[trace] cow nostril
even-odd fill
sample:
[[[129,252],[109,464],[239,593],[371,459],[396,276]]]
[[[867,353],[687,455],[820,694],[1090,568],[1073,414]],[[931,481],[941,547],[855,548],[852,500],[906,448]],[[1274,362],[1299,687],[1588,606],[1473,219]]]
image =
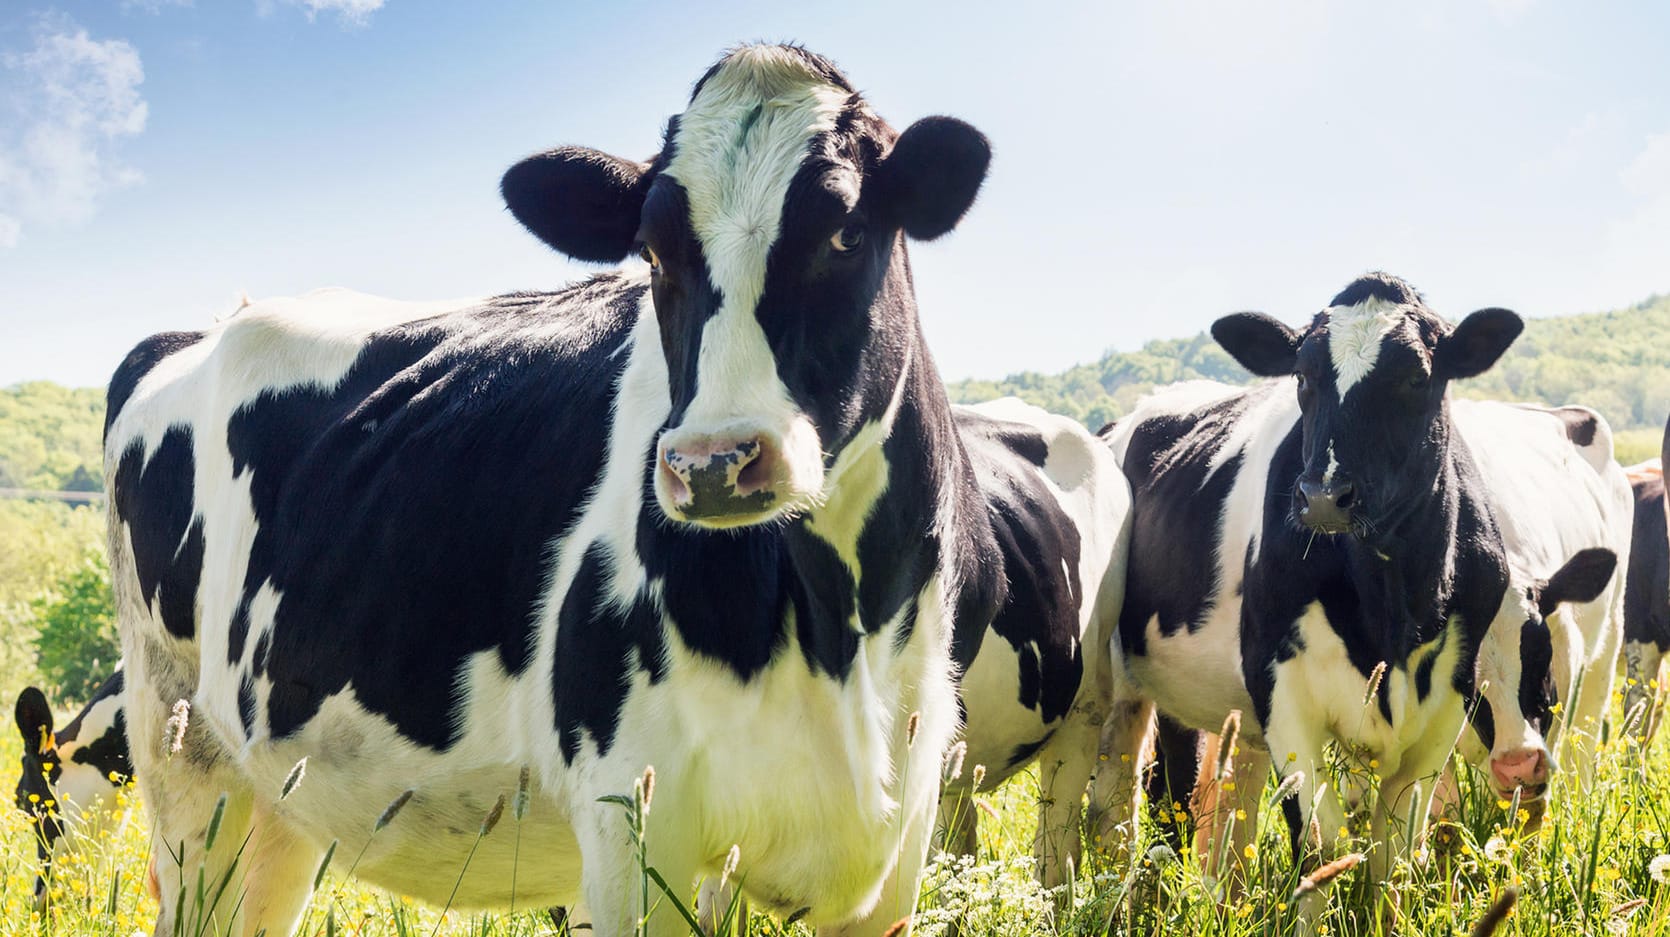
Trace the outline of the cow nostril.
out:
[[[736,476],[735,488],[737,495],[745,495],[769,488],[772,481],[773,470],[771,464],[770,451],[757,441],[739,447],[742,457],[742,465]]]
[[[1343,510],[1349,510],[1356,502],[1356,494],[1354,486],[1348,482],[1335,489],[1334,501],[1337,507]]]

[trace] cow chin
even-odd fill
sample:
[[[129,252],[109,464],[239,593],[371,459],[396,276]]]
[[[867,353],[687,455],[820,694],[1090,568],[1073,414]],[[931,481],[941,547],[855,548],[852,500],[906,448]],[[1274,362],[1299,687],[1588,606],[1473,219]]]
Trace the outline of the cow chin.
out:
[[[804,416],[797,416],[781,429],[767,429],[748,421],[727,421],[715,427],[682,426],[667,430],[658,442],[654,488],[657,501],[668,520],[701,528],[720,530],[758,526],[804,513],[820,502],[823,489],[823,458],[816,430]]]

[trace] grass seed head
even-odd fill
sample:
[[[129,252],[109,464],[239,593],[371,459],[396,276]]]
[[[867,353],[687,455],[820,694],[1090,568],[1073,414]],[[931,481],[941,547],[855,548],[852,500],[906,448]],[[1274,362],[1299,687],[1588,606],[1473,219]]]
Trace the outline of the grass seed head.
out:
[[[499,822],[506,808],[507,798],[505,794],[501,793],[481,824],[480,835],[484,837],[490,834]]]
[[[531,773],[529,766],[524,766],[519,770],[518,785],[513,805],[513,818],[519,822],[523,820],[527,813],[530,805],[530,795]]]
[[[965,740],[960,740],[947,751],[946,759],[945,780],[948,782],[957,780],[961,776],[968,745]]]
[[[281,802],[289,797],[300,784],[305,777],[308,758],[303,757],[291,769],[284,781],[278,798]]]
[[[1361,863],[1365,858],[1364,853],[1350,853],[1324,865],[1302,879],[1289,901],[1297,901],[1302,897],[1323,887],[1333,880]]]
[[[729,879],[735,872],[739,863],[740,857],[739,845],[733,844],[730,848],[722,868],[719,883],[720,890],[725,887]]]
[[[1497,932],[1513,910],[1519,896],[1519,889],[1512,886],[1505,887],[1470,932],[1471,937],[1490,937]]]
[[[913,747],[919,728],[920,722],[920,711],[913,711],[908,718],[906,730],[906,736],[907,748]]]
[[[392,800],[375,822],[373,832],[381,831],[390,824],[415,795],[415,789],[408,789]]]

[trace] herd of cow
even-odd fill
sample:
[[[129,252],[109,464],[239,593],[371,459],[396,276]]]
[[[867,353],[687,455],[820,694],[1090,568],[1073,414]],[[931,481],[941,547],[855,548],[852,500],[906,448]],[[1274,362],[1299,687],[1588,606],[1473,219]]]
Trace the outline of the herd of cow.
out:
[[[1632,713],[1644,732],[1660,658],[1670,642],[1670,551],[1660,470],[1617,466],[1607,423],[1591,410],[1452,400],[1450,385],[1488,370],[1523,327],[1513,312],[1485,308],[1451,327],[1406,282],[1380,273],[1358,278],[1299,330],[1251,312],[1219,320],[1212,336],[1262,382],[1244,388],[1199,382],[1159,389],[1099,435],[1017,401],[951,406],[919,326],[905,242],[949,233],[973,202],[990,161],[986,139],[962,121],[932,116],[896,133],[828,61],[796,47],[756,45],[733,50],[703,77],[648,162],[568,146],[517,163],[501,183],[510,212],[535,235],[571,258],[629,265],[559,291],[416,305],[334,290],[256,303],[209,330],[161,334],[138,344],[111,379],[105,433],[111,564],[125,667],[63,731],[33,687],[17,701],[25,751],[19,805],[37,815],[46,861],[68,817],[111,785],[137,781],[152,817],[159,934],[172,934],[188,879],[232,875],[242,897],[229,933],[291,933],[333,842],[367,882],[454,907],[561,904],[606,936],[632,934],[641,913],[637,846],[612,802],[654,766],[647,859],[675,889],[716,875],[735,846],[750,899],[834,933],[877,934],[909,915],[942,804],[945,849],[973,848],[973,811],[948,809],[1033,763],[1040,765],[1039,874],[1051,886],[1074,874],[1087,791],[1094,830],[1115,853],[1129,843],[1158,724],[1164,776],[1177,790],[1218,776],[1199,765],[1197,741],[1240,713],[1217,810],[1255,813],[1274,770],[1298,862],[1326,860],[1364,790],[1329,768],[1329,745],[1373,759],[1371,879],[1417,830],[1458,743],[1502,795],[1531,806],[1600,728],[1623,647]],[[518,836],[477,837],[483,815],[521,783],[530,789]],[[219,833],[245,850],[208,849],[206,822],[224,794]],[[684,933],[687,922],[669,911],[650,918],[649,934]],[[374,823],[410,790],[397,818]]]

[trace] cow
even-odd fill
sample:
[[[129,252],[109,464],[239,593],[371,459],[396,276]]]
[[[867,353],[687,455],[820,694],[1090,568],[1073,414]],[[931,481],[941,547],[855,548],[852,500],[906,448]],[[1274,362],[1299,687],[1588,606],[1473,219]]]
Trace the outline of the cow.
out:
[[[1449,385],[1489,369],[1523,327],[1507,309],[1482,309],[1452,328],[1403,280],[1378,272],[1353,281],[1299,333],[1262,314],[1242,313],[1215,322],[1212,335],[1238,362],[1264,381],[1247,389],[1196,381],[1148,397],[1105,435],[1133,486],[1129,564],[1114,653],[1115,687],[1107,754],[1136,763],[1153,703],[1186,728],[1215,731],[1233,710],[1243,714],[1233,758],[1242,807],[1253,815],[1271,764],[1294,795],[1282,801],[1296,857],[1331,853],[1346,818],[1340,798],[1320,795],[1329,774],[1323,746],[1332,740],[1381,780],[1371,819],[1371,878],[1383,880],[1389,854],[1416,832],[1392,821],[1422,811],[1469,710],[1517,703],[1510,688],[1498,685],[1479,695],[1473,665],[1486,632],[1498,618],[1528,625],[1523,595],[1513,588],[1502,536],[1474,456],[1451,421]],[[1574,557],[1569,569],[1547,571],[1537,607],[1598,591],[1613,571],[1599,551]],[[1235,826],[1235,856],[1256,821]]]
[[[793,46],[750,45],[731,51],[701,78],[652,159],[640,162],[567,146],[516,163],[500,183],[510,213],[549,246],[579,261],[628,264],[559,291],[437,303],[402,303],[339,290],[255,303],[208,330],[159,334],[136,347],[111,380],[106,431],[113,581],[130,682],[129,715],[139,785],[154,813],[161,898],[156,933],[172,934],[182,881],[202,870],[243,897],[222,928],[236,934],[291,933],[331,843],[366,882],[453,907],[571,905],[603,935],[636,932],[648,864],[679,898],[737,849],[745,891],[757,905],[843,933],[876,934],[910,913],[933,826],[945,752],[959,728],[956,655],[1012,657],[1015,731],[1029,745],[1068,722],[1053,682],[1072,666],[1004,636],[1000,611],[1044,608],[1050,628],[1081,622],[1116,562],[1123,484],[1114,462],[1068,440],[1057,422],[1014,422],[1011,414],[953,414],[919,326],[905,243],[948,234],[972,204],[990,162],[987,140],[965,122],[934,116],[895,132],[828,60]],[[1113,512],[1089,538],[1050,499],[1078,499]],[[684,934],[684,920],[659,900],[647,933]],[[517,834],[481,834],[509,796]],[[249,841],[239,862],[205,835],[214,814],[220,841]]]
[[[1585,788],[1592,780],[1594,761],[1583,749],[1598,740],[1613,686],[1624,622],[1625,572],[1631,552],[1632,499],[1629,482],[1615,460],[1612,430],[1600,414],[1581,406],[1551,407],[1458,399],[1451,412],[1455,427],[1474,457],[1502,537],[1513,581],[1528,619],[1541,618],[1546,626],[1526,632],[1512,619],[1491,627],[1480,646],[1478,676],[1488,705],[1478,706],[1461,748],[1470,761],[1484,766],[1498,795],[1507,799],[1517,788],[1521,802],[1541,800],[1555,759],[1571,770]],[[1538,581],[1563,565],[1586,556],[1597,565],[1586,574],[1596,590],[1541,589]],[[1549,745],[1568,754],[1552,760]],[[1518,705],[1506,696],[1507,691],[1518,692]]]
[[[1625,594],[1624,618],[1625,712],[1633,714],[1640,709],[1634,729],[1641,740],[1649,740],[1656,729],[1659,715],[1656,709],[1662,660],[1670,646],[1670,539],[1662,459],[1653,459],[1626,469],[1634,495],[1633,534]]]
[[[15,715],[22,742],[21,770],[16,792],[16,805],[32,819],[41,869],[33,892],[38,903],[46,902],[55,859],[76,848],[83,832],[119,823],[126,807],[122,791],[132,784],[134,774],[126,737],[122,671],[118,669],[98,687],[91,698],[70,722],[55,731],[53,712],[43,692],[32,685],[23,690],[16,701]]]

